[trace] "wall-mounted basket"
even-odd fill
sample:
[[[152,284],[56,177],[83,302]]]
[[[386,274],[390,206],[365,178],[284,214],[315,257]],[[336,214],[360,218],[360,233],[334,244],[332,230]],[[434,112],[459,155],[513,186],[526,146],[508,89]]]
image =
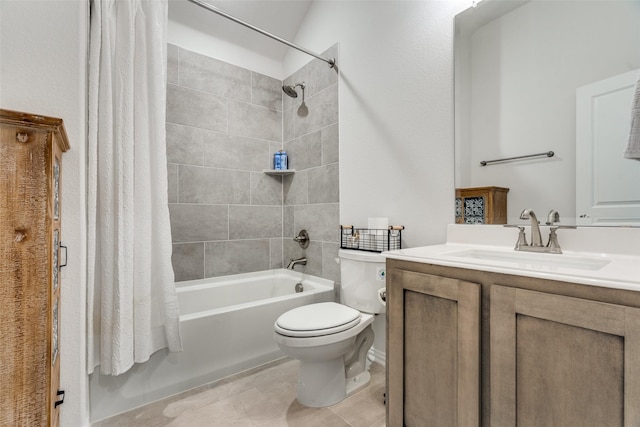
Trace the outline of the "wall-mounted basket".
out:
[[[357,228],[351,225],[341,225],[340,248],[372,252],[380,252],[401,249],[401,234],[405,226],[390,226],[386,229]]]

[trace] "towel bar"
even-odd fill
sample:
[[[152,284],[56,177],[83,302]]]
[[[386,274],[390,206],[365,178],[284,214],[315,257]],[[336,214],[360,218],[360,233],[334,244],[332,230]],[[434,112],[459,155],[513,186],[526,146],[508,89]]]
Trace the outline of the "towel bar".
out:
[[[535,154],[519,156],[500,159],[491,160],[485,161],[481,161],[480,164],[481,166],[485,166],[489,164],[514,160],[518,160],[528,158],[541,156],[552,157],[556,154],[552,151],[548,151],[548,152],[539,153]]]

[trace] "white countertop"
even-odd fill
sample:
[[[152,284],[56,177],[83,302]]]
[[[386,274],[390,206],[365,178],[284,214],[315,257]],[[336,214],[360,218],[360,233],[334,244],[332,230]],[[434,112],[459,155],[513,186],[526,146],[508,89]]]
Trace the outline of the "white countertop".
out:
[[[558,230],[558,239],[563,250],[563,254],[545,254],[515,251],[514,248],[519,230],[496,226],[459,225],[453,224],[447,228],[447,240],[445,244],[404,249],[382,253],[387,258],[439,265],[576,283],[588,285],[640,291],[640,228],[608,228],[580,227],[575,230]],[[548,233],[545,227],[541,227],[545,244]]]

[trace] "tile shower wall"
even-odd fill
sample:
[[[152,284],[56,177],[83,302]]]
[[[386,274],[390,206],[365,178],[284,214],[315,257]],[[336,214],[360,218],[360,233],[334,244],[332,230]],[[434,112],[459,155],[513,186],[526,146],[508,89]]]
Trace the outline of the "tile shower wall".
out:
[[[338,281],[339,268],[333,259],[337,256],[337,227],[339,215],[338,174],[338,134],[337,73],[320,61],[311,62],[287,80],[302,78],[307,82],[306,98],[307,116],[300,108],[301,97],[295,101],[285,96],[283,113],[282,81],[174,46],[168,45],[167,107],[167,149],[169,180],[169,199],[173,244],[173,265],[177,281],[279,268],[293,256],[307,255],[309,262],[305,269],[309,273]],[[290,155],[290,167],[300,171],[286,179],[262,174],[263,169],[271,169],[273,153],[284,146]],[[291,239],[298,228],[306,228],[311,234],[312,244],[303,252]],[[337,47],[333,47],[326,55],[337,56]]]
[[[338,112],[338,73],[336,69],[330,69],[325,62],[315,59],[286,79],[283,84],[291,85],[305,81],[305,105],[302,105],[302,93],[298,87],[299,98],[283,97],[283,130],[284,145],[289,157],[289,167],[296,169],[296,174],[283,177],[284,200],[284,239],[283,243],[284,261],[304,255],[308,261],[303,271],[339,282],[339,266],[336,262],[339,246],[339,153]],[[303,251],[292,239],[303,228],[309,232],[311,240],[309,247]],[[339,46],[335,45],[321,55],[327,57],[339,58]]]
[[[174,46],[168,45],[167,125],[167,154],[169,165],[169,199],[173,244],[173,265],[177,281],[277,268],[282,266],[282,182],[280,177],[267,176],[261,171],[270,167],[271,153],[282,147],[282,94],[281,81]]]

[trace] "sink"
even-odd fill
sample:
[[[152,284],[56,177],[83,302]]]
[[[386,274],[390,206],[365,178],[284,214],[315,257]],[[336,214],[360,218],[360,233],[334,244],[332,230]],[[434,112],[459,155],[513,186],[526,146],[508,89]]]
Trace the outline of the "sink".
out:
[[[594,271],[599,270],[609,264],[610,260],[591,257],[586,257],[561,254],[548,254],[520,252],[515,251],[509,252],[480,249],[471,249],[457,252],[451,252],[442,255],[457,258],[461,258],[470,261],[487,261],[501,263],[520,268],[540,270],[547,269],[554,269],[563,268]]]
[[[571,283],[631,290],[640,292],[640,227],[579,227],[562,234],[560,243],[565,253],[558,254],[518,251],[513,250],[518,234],[515,229],[492,225],[449,224],[447,230],[447,240],[445,244],[406,248],[388,252],[383,255],[389,259],[455,268],[521,276]]]

